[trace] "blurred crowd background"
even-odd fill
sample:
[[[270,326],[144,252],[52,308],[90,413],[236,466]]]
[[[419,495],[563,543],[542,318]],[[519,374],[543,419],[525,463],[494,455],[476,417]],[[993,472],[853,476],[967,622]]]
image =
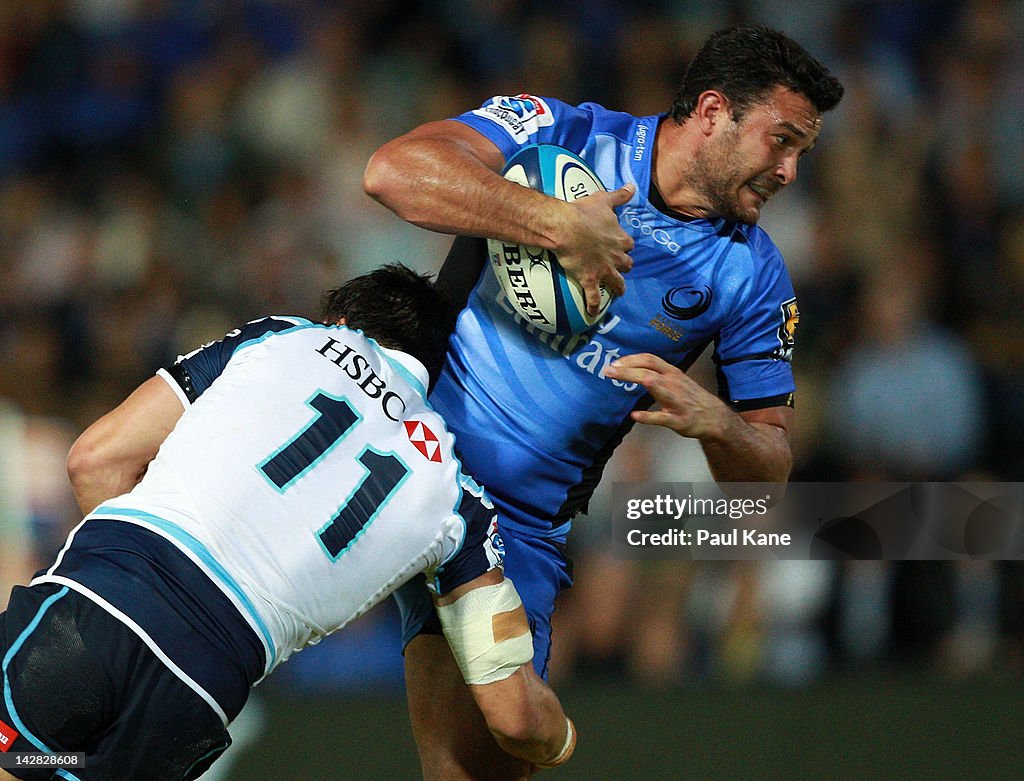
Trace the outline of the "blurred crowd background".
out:
[[[347,277],[396,258],[425,271],[437,270],[451,239],[406,225],[361,193],[362,168],[376,146],[424,121],[453,116],[497,94],[528,92],[650,115],[667,109],[689,58],[710,31],[737,21],[765,22],[794,36],[841,78],[847,92],[793,186],[773,200],[762,222],[788,259],[802,311],[796,353],[798,423],[794,481],[1024,481],[1024,2],[1007,0],[835,1],[578,0],[566,5],[523,0],[329,2],[325,0],[34,0],[0,3],[0,581],[3,593],[49,559],[78,515],[64,475],[63,458],[77,433],[176,356],[262,313],[316,315],[320,291]],[[607,513],[614,480],[702,480],[707,473],[699,447],[661,430],[637,430],[628,437],[571,541],[578,585],[558,605],[552,678],[559,685],[595,677],[655,686],[767,684],[799,687],[842,672],[910,667],[938,677],[994,676],[1019,682],[1024,665],[1024,577],[1017,562],[629,562],[610,555]],[[279,687],[401,689],[394,610],[386,604],[342,637],[286,665]],[[706,365],[696,375],[712,384]]]

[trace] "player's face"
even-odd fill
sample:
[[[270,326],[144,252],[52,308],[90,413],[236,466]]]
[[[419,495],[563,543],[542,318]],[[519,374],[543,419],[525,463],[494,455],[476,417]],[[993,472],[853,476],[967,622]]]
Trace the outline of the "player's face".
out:
[[[760,218],[761,208],[773,194],[796,179],[798,159],[814,145],[821,128],[821,116],[805,96],[779,86],[766,100],[747,109],[738,122],[729,119],[710,142],[699,162],[703,193],[714,212],[728,219],[753,225]]]

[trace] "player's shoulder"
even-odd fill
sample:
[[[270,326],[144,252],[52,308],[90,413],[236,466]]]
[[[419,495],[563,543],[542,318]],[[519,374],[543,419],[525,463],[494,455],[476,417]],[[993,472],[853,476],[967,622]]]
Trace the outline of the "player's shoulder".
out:
[[[589,115],[592,119],[593,134],[601,133],[621,137],[632,137],[634,127],[639,123],[645,123],[649,124],[658,118],[640,117],[624,111],[609,108],[594,102],[585,102],[573,107],[578,111]]]
[[[726,223],[719,232],[731,242],[734,250],[739,256],[748,258],[751,265],[751,270],[763,273],[778,273],[785,268],[785,263],[782,253],[770,236],[761,226],[735,223]]]
[[[514,95],[498,95],[490,98],[480,106],[455,117],[482,132],[510,154],[526,143],[554,143],[579,151],[585,148],[589,138],[595,135],[614,135],[625,139],[630,137],[638,118],[624,112],[609,109],[595,102],[573,103],[559,98],[522,93]]]
[[[241,349],[262,342],[272,335],[316,325],[304,318],[274,315],[257,318],[231,330],[219,339],[206,342],[189,352],[178,356],[176,363],[193,363],[201,359],[209,360],[212,355],[225,362]]]
[[[714,248],[705,246],[703,252],[711,251],[718,260],[709,266],[713,282],[720,292],[732,300],[734,314],[740,315],[755,301],[767,296],[788,298],[792,296],[792,285],[789,273],[781,253],[769,235],[759,226],[720,221],[714,224],[717,235]]]
[[[229,332],[223,340],[230,343],[235,349],[265,340],[271,336],[302,329],[314,328],[323,326],[300,317],[284,315],[268,315],[251,320]]]
[[[575,119],[575,123],[581,130],[585,130],[585,136],[578,139],[576,147],[583,154],[600,137],[609,137],[629,146],[637,145],[642,146],[653,141],[653,133],[657,125],[658,117],[640,117],[624,111],[610,108],[595,102],[584,102],[577,105],[560,104],[560,115],[563,121],[571,117]]]

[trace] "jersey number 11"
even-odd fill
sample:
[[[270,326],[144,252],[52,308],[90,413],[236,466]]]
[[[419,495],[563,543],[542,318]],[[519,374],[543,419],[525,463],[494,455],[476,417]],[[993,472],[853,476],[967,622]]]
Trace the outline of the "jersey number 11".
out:
[[[261,471],[281,494],[324,459],[327,455],[362,419],[347,400],[319,392],[307,403],[316,413],[308,425],[286,444],[258,466]],[[323,550],[332,561],[336,561],[369,524],[407,476],[409,469],[395,454],[378,452],[368,443],[356,459],[366,472],[341,506],[337,514],[316,533]]]

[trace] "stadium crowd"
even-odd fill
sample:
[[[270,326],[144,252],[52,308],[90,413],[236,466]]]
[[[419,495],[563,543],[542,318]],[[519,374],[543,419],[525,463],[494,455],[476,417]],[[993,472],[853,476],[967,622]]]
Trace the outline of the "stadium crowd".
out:
[[[62,461],[76,434],[176,354],[263,312],[313,315],[322,288],[396,258],[425,271],[438,269],[450,240],[406,225],[361,192],[362,170],[375,147],[421,122],[451,116],[492,96],[526,91],[652,114],[668,107],[685,63],[710,31],[736,21],[758,21],[783,29],[831,66],[848,90],[794,184],[768,208],[762,223],[787,257],[798,296],[796,481],[1024,481],[1024,116],[1024,4],[1018,0],[934,0],[918,2],[736,0],[732,2],[582,0],[559,10],[534,0],[331,2],[324,0],[42,0],[0,4],[0,592],[48,559],[76,517]],[[634,430],[615,457],[588,516],[577,523],[572,541],[577,583],[556,612],[554,679],[607,674],[660,685],[702,681],[806,683],[839,668],[912,664],[950,675],[990,672],[1020,676],[1024,668],[1024,577],[1020,562],[628,562],[608,552],[608,493],[614,480],[706,480],[700,449],[663,431]],[[697,376],[715,382],[707,364]]]

